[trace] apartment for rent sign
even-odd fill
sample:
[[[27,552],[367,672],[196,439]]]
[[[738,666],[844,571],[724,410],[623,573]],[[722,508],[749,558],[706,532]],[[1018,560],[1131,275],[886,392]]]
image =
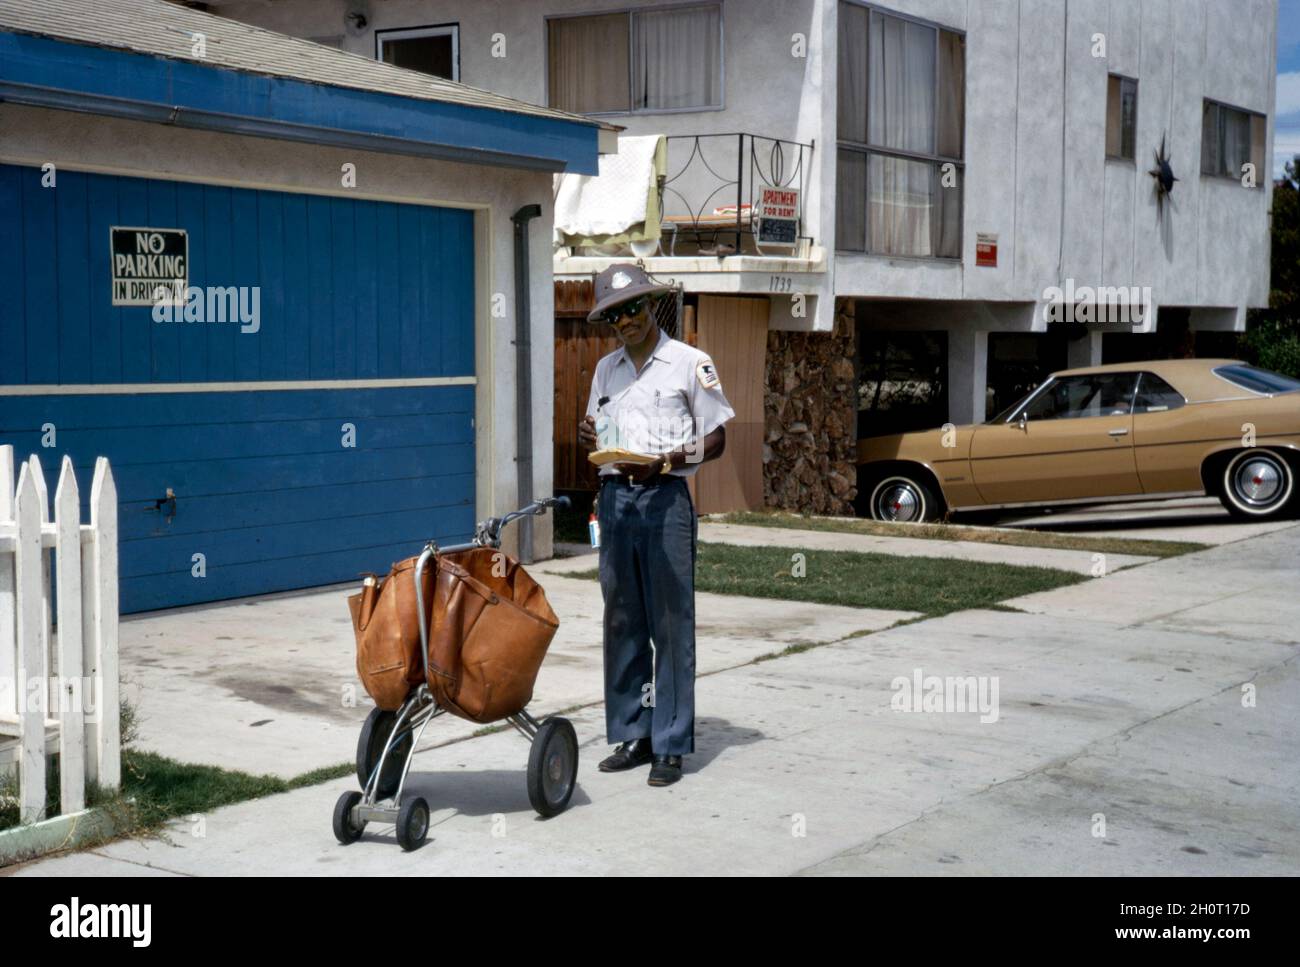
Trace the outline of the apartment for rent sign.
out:
[[[797,243],[799,200],[799,190],[795,188],[761,185],[757,215],[759,220],[758,239],[759,244],[768,244],[793,246]]]
[[[153,228],[111,227],[112,306],[151,306],[162,302],[168,304],[183,303],[188,280],[188,238],[186,230]]]

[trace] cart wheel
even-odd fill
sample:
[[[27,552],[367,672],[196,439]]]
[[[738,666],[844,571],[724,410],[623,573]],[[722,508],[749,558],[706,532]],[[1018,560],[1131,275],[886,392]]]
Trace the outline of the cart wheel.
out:
[[[396,833],[399,844],[406,851],[411,851],[423,845],[427,837],[429,826],[429,811],[426,801],[422,798],[414,798],[406,801],[400,808],[396,824]]]
[[[542,816],[548,818],[558,814],[566,808],[574,790],[578,763],[578,747],[575,730],[570,722],[563,718],[551,718],[544,722],[532,740],[527,777],[529,799],[534,809]]]
[[[355,791],[348,791],[341,796],[336,803],[333,816],[333,831],[339,843],[343,845],[347,845],[358,840],[361,836],[366,825],[364,821],[358,824],[354,823],[351,816],[353,808],[362,801],[362,793]]]
[[[398,713],[374,708],[367,717],[359,735],[356,758],[356,767],[359,784],[364,789],[393,729]],[[391,798],[397,791],[413,737],[409,729],[395,745],[386,762],[376,790],[376,799]]]

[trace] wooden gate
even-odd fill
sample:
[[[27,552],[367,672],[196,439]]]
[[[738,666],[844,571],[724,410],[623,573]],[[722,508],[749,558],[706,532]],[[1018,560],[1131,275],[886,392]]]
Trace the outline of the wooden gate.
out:
[[[698,514],[760,509],[764,506],[762,450],[763,446],[765,363],[769,308],[767,298],[700,295],[695,321],[696,346],[712,357],[724,391],[737,416],[727,425],[727,446],[722,457],[701,467],[692,482]]]

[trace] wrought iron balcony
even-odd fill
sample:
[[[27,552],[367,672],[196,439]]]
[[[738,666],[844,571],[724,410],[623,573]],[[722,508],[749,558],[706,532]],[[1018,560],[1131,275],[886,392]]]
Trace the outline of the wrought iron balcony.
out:
[[[721,257],[734,254],[804,256],[813,239],[805,233],[804,207],[814,145],[747,133],[728,134],[676,135],[666,137],[668,152],[667,172],[661,183],[662,237],[660,249],[664,255],[711,255]],[[785,214],[794,218],[771,219],[773,198],[791,203]]]

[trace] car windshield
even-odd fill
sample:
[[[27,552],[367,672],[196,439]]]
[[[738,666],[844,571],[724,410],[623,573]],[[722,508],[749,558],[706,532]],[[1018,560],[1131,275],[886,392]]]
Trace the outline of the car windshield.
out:
[[[1300,389],[1300,381],[1283,375],[1245,364],[1233,364],[1218,367],[1213,370],[1215,374],[1241,388],[1257,393],[1274,394],[1294,392]]]

